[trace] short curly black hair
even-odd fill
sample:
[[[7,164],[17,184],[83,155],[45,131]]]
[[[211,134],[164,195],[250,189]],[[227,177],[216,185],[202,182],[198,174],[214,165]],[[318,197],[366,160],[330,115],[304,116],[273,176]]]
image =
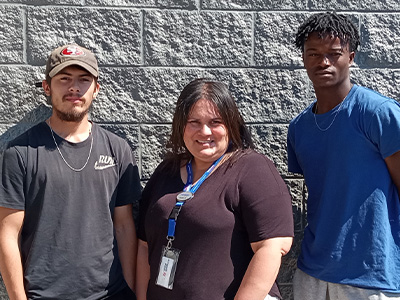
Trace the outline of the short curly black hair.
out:
[[[360,44],[360,38],[358,30],[352,22],[344,15],[338,14],[334,12],[325,12],[312,15],[298,29],[295,40],[295,46],[303,52],[304,50],[304,45],[310,33],[317,32],[321,38],[328,35],[332,35],[340,39],[342,46],[346,46],[348,43],[350,52],[357,51]]]

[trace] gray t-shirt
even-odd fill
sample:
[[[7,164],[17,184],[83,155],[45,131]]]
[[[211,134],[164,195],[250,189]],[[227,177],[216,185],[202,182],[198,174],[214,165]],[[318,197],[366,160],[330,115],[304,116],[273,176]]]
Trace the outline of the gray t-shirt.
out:
[[[21,236],[21,251],[24,270],[25,287],[29,299],[99,299],[107,295],[111,295],[121,290],[126,286],[118,256],[117,244],[114,236],[113,217],[115,207],[134,203],[140,196],[140,185],[138,171],[131,149],[124,140],[94,124],[92,128],[92,136],[80,143],[71,143],[55,135],[57,143],[66,161],[75,168],[83,166],[88,156],[93,137],[93,147],[87,166],[80,172],[73,171],[66,165],[56,147],[48,125],[44,122],[35,126],[11,142],[5,152],[3,158],[2,181],[0,185],[0,206],[26,211]]]

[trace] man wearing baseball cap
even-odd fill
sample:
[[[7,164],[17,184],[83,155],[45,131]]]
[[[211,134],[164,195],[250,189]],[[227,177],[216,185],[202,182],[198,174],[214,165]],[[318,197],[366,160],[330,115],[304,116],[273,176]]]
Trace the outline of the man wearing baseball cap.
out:
[[[88,119],[88,112],[99,91],[97,59],[92,52],[77,45],[66,45],[53,50],[48,59],[45,72],[46,78],[42,83],[45,94],[51,99],[52,115],[46,120],[33,127],[9,143],[3,155],[2,178],[0,185],[0,269],[10,300],[17,299],[136,299],[132,289],[135,281],[136,235],[131,206],[140,196],[140,185],[138,171],[131,149],[123,139],[103,129]]]

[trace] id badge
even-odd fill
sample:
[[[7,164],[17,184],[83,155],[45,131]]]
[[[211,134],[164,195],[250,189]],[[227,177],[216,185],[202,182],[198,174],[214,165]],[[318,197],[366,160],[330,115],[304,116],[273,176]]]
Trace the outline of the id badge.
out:
[[[179,256],[180,250],[172,248],[167,249],[164,245],[162,249],[161,259],[160,263],[158,276],[156,282],[156,284],[165,288],[172,290],[173,286],[176,269]]]

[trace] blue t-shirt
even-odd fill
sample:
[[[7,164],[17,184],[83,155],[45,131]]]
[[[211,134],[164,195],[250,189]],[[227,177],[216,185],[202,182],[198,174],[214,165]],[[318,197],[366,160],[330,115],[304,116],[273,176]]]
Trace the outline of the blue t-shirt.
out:
[[[305,229],[301,252],[298,262],[298,267],[307,274],[325,281],[400,293],[400,202],[398,192],[385,163],[384,159],[400,150],[400,104],[394,100],[383,96],[369,89],[354,85],[343,103],[325,114],[315,115],[312,111],[314,103],[309,106],[290,123],[288,137],[288,168],[290,172],[303,174],[308,189],[307,212],[308,225]],[[317,127],[316,121],[321,129],[330,128],[324,131]]]

